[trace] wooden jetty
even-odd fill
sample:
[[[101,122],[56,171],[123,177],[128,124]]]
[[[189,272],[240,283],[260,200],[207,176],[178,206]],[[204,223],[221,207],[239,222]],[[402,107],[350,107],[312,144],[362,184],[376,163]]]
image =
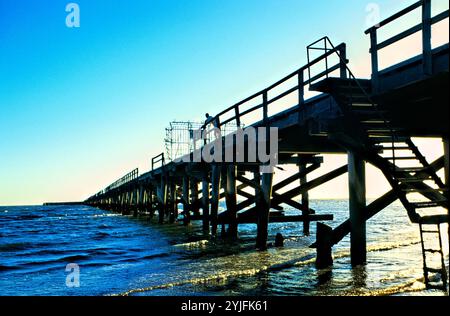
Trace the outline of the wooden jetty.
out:
[[[307,46],[308,63],[274,84],[226,109],[213,118],[217,128],[232,123],[241,126],[244,119],[253,115],[259,117],[246,127],[278,128],[278,166],[293,165],[298,166],[298,173],[275,184],[273,172],[261,173],[261,163],[246,161],[216,162],[166,161],[164,154],[153,157],[151,171],[141,174],[135,170],[86,200],[84,204],[130,215],[157,214],[160,223],[173,223],[180,217],[186,226],[192,221],[202,221],[205,232],[216,235],[220,225],[229,239],[238,237],[239,223],[253,223],[257,225],[256,248],[263,250],[267,248],[268,224],[280,222],[303,222],[303,233],[309,234],[311,222],[333,220],[332,214],[320,214],[310,208],[308,192],[341,175],[348,174],[349,184],[349,218],[333,230],[323,223],[317,224],[317,263],[320,268],[332,264],[331,248],[350,233],[352,266],[366,263],[366,222],[396,200],[400,200],[412,222],[419,224],[421,234],[433,234],[441,241],[440,223],[449,223],[448,201],[449,183],[449,44],[431,49],[431,29],[433,25],[450,17],[447,11],[431,16],[431,0],[420,0],[366,31],[371,43],[370,51],[372,74],[370,79],[356,78],[351,71],[346,54],[346,43],[335,45],[327,36]],[[422,36],[422,53],[385,69],[379,69],[379,51],[419,31]],[[428,288],[446,288],[447,280],[442,245],[440,249],[427,249],[422,238],[425,281]],[[370,163],[383,173],[390,185],[390,191],[369,204],[365,202],[365,163]],[[377,40],[378,30],[419,9],[423,18],[414,26],[381,42]],[[411,140],[412,136],[442,138],[445,155],[430,163]],[[321,167],[324,153],[339,153],[348,155],[348,164],[312,180],[310,174]],[[442,266],[430,268],[426,256],[431,252],[440,253]],[[295,104],[287,109],[277,112],[279,101],[294,99]],[[298,211],[296,216],[285,216],[282,208],[286,205]],[[423,196],[423,202],[410,199],[413,193]],[[226,211],[219,212],[219,201],[225,201]],[[304,98],[308,90],[318,92],[314,97]],[[431,274],[440,275],[439,282],[431,282]],[[441,179],[436,173],[445,168],[445,179]],[[320,65],[325,65],[321,71],[312,71]],[[320,52],[319,56],[312,58],[314,52]],[[250,187],[254,194],[247,192]]]

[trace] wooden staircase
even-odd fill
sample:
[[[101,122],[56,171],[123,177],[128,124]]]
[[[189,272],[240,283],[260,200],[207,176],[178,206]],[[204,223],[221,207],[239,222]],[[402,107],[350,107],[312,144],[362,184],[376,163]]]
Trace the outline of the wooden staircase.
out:
[[[342,111],[342,116],[332,127],[336,134],[345,135],[337,140],[343,145],[350,149],[358,151],[366,160],[380,169],[383,173],[407,211],[411,222],[419,224],[422,243],[424,239],[422,234],[430,231],[422,229],[424,225],[437,225],[438,229],[433,231],[439,239],[440,249],[432,249],[436,253],[440,253],[442,258],[440,268],[428,268],[426,256],[431,250],[423,246],[424,269],[425,281],[427,288],[437,288],[446,290],[447,282],[447,276],[442,249],[442,245],[439,225],[448,222],[448,215],[442,211],[442,207],[448,209],[448,201],[444,193],[448,189],[411,139],[401,127],[393,125],[389,119],[387,112],[379,108],[379,104],[373,101],[370,80],[350,78],[326,78],[319,82],[311,85],[310,89],[332,95]],[[430,274],[440,275],[440,284],[430,282]],[[421,196],[423,200],[416,200],[417,195]]]

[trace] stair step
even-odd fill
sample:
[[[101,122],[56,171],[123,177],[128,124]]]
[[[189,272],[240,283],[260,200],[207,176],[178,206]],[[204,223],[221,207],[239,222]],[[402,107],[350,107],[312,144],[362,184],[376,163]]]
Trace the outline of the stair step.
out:
[[[363,127],[369,135],[371,135],[375,136],[380,134],[381,132],[382,134],[383,135],[388,135],[394,132],[399,131],[401,130],[393,127],[392,129],[386,126],[386,124],[381,124],[383,125],[379,125],[363,126]]]
[[[380,119],[381,115],[387,115],[387,112],[385,111],[377,110],[376,108],[364,106],[356,106],[351,108],[353,113],[358,116],[360,117],[367,118],[373,118]]]
[[[371,141],[372,138],[382,137],[386,137],[390,135],[394,131],[386,130],[376,130],[378,131],[370,130],[372,131],[367,131],[367,135]]]
[[[420,177],[402,178],[398,178],[396,179],[402,183],[417,183],[429,180],[432,180],[430,176],[428,177]]]
[[[427,193],[435,192],[437,193],[439,192],[448,191],[448,188],[436,188],[426,189],[408,188],[404,188],[406,189],[402,189],[402,191],[407,192]],[[404,182],[409,182],[407,181],[401,181]],[[417,181],[420,182],[422,181]]]
[[[395,171],[400,173],[404,172],[408,173],[415,172],[417,173],[418,172],[426,171],[430,169],[430,167],[397,167]]]
[[[419,202],[411,203],[412,206],[416,208],[429,208],[443,206],[441,205],[447,201],[443,200],[441,201],[435,201],[423,202]]]
[[[446,291],[447,290],[445,285],[441,284],[443,285],[438,285],[428,284],[426,285],[427,289],[433,289]]]
[[[419,159],[415,156],[400,156],[398,157],[381,157],[388,160],[417,160]]]
[[[437,249],[424,249],[425,252],[434,253],[441,253],[441,250]]]
[[[377,136],[371,137],[369,136],[372,141],[376,143],[385,143],[400,142],[403,138],[403,140],[407,138],[405,137],[397,137],[395,140],[391,135],[387,135],[385,136]]]
[[[343,102],[345,102],[349,104],[352,108],[354,110],[362,109],[371,108],[376,112],[377,111],[376,106],[376,104],[372,103],[363,95],[352,96],[354,97],[346,96],[341,96]]]
[[[327,137],[328,135],[328,133],[326,132],[309,132],[309,136],[323,137]]]
[[[394,133],[403,131],[405,129],[399,128],[395,128],[381,127],[377,129],[373,128],[367,129],[366,131],[369,137],[389,137]],[[391,140],[390,142],[392,142],[392,137]]]
[[[386,125],[390,122],[388,121],[386,121],[379,118],[370,118],[372,119],[360,120],[360,122],[361,124],[370,126],[377,125],[381,124]]]
[[[366,81],[362,81],[365,79],[360,79],[359,82],[359,86],[356,82],[352,81],[348,82],[349,81],[344,82],[340,82],[335,85],[335,87],[341,90],[354,90],[361,91],[362,88],[367,93],[369,93],[371,89],[371,84],[370,80]],[[342,79],[345,80],[349,80],[347,79]]]
[[[425,267],[424,269],[428,271],[429,272],[435,273],[439,273],[442,274],[444,270],[441,268],[435,268]]]
[[[382,147],[382,149],[387,151],[388,150],[411,150],[411,148],[407,146],[402,146],[394,147],[390,146],[392,147]]]
[[[423,225],[428,225],[435,224],[435,225],[444,223],[448,223],[448,215],[444,214],[440,214],[442,215],[438,215],[422,216],[420,219],[420,223]]]
[[[354,106],[352,109],[355,114],[360,114],[365,115],[369,114],[370,115],[381,115],[379,114],[387,115],[388,113],[387,111],[378,109],[379,108],[372,105],[374,104],[366,102],[361,103],[361,107],[360,105],[359,107],[355,101]],[[371,104],[370,105],[370,106],[367,105]]]
[[[422,233],[441,233],[439,231],[429,230],[422,230]]]
[[[367,93],[371,94],[371,81],[368,79],[358,79],[359,86],[354,79],[347,79],[334,77],[330,77],[314,83],[310,86],[310,90],[328,93],[333,92],[338,93],[340,89],[341,91],[352,90],[357,90],[361,91],[361,86]]]

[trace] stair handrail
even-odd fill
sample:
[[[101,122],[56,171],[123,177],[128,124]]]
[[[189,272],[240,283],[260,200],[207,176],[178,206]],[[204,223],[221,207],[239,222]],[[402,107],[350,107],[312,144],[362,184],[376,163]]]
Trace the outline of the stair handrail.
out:
[[[310,82],[305,80],[304,72],[314,65],[318,63],[328,56],[325,56],[321,56],[311,61],[307,64],[296,70],[268,87],[265,88],[240,101],[220,112],[213,119],[219,121],[219,128],[226,124],[234,121],[238,127],[242,127],[242,117],[246,115],[254,112],[262,108],[263,110],[263,122],[267,123],[269,106],[272,103],[279,100],[296,91],[299,91],[298,105],[301,106],[304,102],[304,89]],[[269,98],[269,92],[296,76],[298,78],[297,83],[295,86],[273,97]],[[244,111],[239,107],[242,105],[256,98],[260,98],[261,102]],[[336,64],[323,72],[315,76],[316,79],[328,74],[342,66],[340,64]],[[345,42],[333,48],[336,50],[340,50],[345,49]],[[222,118],[223,116],[231,111],[235,113],[229,118]],[[331,50],[328,53],[329,56],[335,52]],[[259,121],[254,121],[252,124],[256,123]]]
[[[432,57],[431,34],[433,25],[450,17],[448,9],[432,17],[431,0],[420,0],[407,7],[373,26],[366,30],[364,34],[369,34],[370,38],[371,47],[369,51],[371,53],[372,79],[373,86],[376,91],[379,87],[379,74],[378,51],[389,46],[422,30],[422,48],[423,70],[424,75],[430,75],[432,72]],[[419,8],[422,9],[421,23],[413,26],[408,29],[389,38],[378,44],[377,30],[392,22]]]
[[[390,131],[391,132],[392,146],[392,150],[393,164],[395,167],[395,139],[394,130],[392,126],[379,109],[377,104],[373,100],[372,98],[366,90],[360,83],[349,67],[347,58],[341,54],[340,50],[336,50],[336,48],[328,36],[324,36],[307,46],[307,51],[308,65],[309,63],[310,53],[308,52],[312,49],[318,49],[314,45],[322,41],[324,42],[324,48],[321,50],[325,50],[326,58],[329,56],[328,51],[332,51],[338,56],[341,66],[345,69],[348,74],[350,79],[355,82],[357,86],[362,92],[366,98],[375,110],[379,117]],[[311,72],[309,68],[308,72],[309,76],[309,83],[312,84]],[[345,77],[348,76],[341,71],[341,77]],[[328,67],[328,63],[326,61],[326,67]],[[327,44],[330,45],[330,48],[327,47]],[[314,81],[316,80],[314,77]]]

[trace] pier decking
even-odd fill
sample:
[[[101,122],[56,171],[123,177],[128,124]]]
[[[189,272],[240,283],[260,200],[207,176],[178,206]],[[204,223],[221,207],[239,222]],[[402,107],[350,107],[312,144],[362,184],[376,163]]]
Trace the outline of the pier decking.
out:
[[[135,170],[86,200],[85,204],[125,214],[158,214],[159,223],[174,223],[179,217],[187,226],[191,221],[202,220],[204,231],[216,236],[219,226],[227,227],[226,238],[237,238],[240,223],[253,223],[257,225],[256,248],[266,250],[268,225],[277,222],[303,222],[303,233],[310,234],[310,222],[333,220],[332,214],[320,214],[310,208],[308,191],[347,173],[349,178],[349,219],[333,230],[324,225],[318,225],[316,248],[319,268],[330,264],[331,248],[350,232],[352,264],[356,266],[366,262],[366,221],[396,200],[400,200],[413,223],[419,224],[421,234],[427,231],[435,232],[437,238],[441,238],[441,230],[430,230],[425,227],[449,222],[448,204],[449,180],[449,93],[449,44],[431,49],[431,26],[450,17],[448,10],[431,17],[431,0],[421,0],[366,31],[370,37],[372,77],[368,79],[354,77],[348,64],[345,42],[336,46],[327,36],[308,46],[308,63],[272,85],[221,112],[214,118],[218,128],[232,123],[239,127],[246,121],[244,130],[249,127],[278,128],[278,166],[293,165],[298,166],[298,173],[275,184],[272,172],[261,172],[261,162],[247,160],[239,161],[235,153],[231,162],[181,161],[166,161],[164,154],[153,157],[151,170],[142,174]],[[380,71],[378,64],[379,51],[416,32],[422,32],[422,54]],[[382,172],[391,186],[390,191],[367,206],[365,192],[365,162],[372,164]],[[415,26],[380,43],[376,40],[378,29],[415,10],[422,10],[422,21]],[[429,162],[411,140],[412,136],[442,138],[445,155],[433,162]],[[441,246],[442,266],[432,268],[427,265],[427,249],[423,249],[426,287],[447,288],[447,278]],[[309,174],[320,168],[324,162],[320,154],[339,153],[348,155],[348,163],[313,180]],[[282,210],[285,205],[299,211],[297,216],[285,216]],[[440,282],[430,282],[430,274],[440,274]],[[411,194],[421,194],[423,201],[410,200]],[[219,213],[219,203],[224,199],[227,209]],[[304,98],[308,90],[317,92],[316,97]],[[445,168],[445,179],[441,179],[436,173]],[[320,65],[325,65],[320,72],[311,70]],[[317,51],[323,52],[317,58],[310,57]],[[286,109],[279,111],[280,105],[291,104]],[[248,188],[254,190],[254,194],[248,193]],[[264,135],[257,134],[260,140]]]

